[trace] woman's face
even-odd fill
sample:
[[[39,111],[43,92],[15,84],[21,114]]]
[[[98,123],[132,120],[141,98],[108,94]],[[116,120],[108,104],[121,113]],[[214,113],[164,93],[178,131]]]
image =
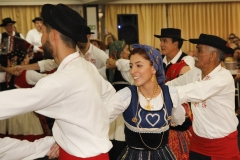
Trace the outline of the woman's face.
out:
[[[120,58],[123,59],[129,59],[129,56],[130,52],[128,48],[128,45],[126,45],[121,53]]]
[[[109,36],[107,40],[108,44],[109,46],[112,42],[113,44],[113,39],[110,35],[110,38]]]
[[[231,34],[230,33],[229,38],[229,39],[232,44],[235,36]]]
[[[130,57],[130,73],[134,80],[134,84],[139,87],[140,86],[150,83],[152,83],[151,81],[152,75],[156,73],[156,72],[153,66],[149,60],[147,60],[142,56],[138,54],[135,54]]]
[[[234,52],[233,56],[234,60],[238,61],[239,58],[240,60],[240,49],[238,49]]]
[[[25,65],[29,64],[30,59],[29,54],[26,54],[26,56],[24,60],[23,61]]]
[[[100,46],[97,41],[92,41],[91,43],[98,48],[100,48]]]

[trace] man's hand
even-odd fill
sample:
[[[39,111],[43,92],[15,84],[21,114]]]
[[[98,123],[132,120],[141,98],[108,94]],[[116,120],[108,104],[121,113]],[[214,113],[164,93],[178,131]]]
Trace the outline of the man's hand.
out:
[[[49,155],[49,159],[53,159],[58,157],[59,155],[59,147],[57,143],[53,144],[50,150],[47,154],[48,157]]]
[[[115,59],[109,58],[106,62],[106,68],[108,69],[112,69],[116,68],[116,60]]]
[[[18,65],[14,67],[11,68],[13,68],[12,73],[13,75],[18,76],[25,70],[22,66]]]

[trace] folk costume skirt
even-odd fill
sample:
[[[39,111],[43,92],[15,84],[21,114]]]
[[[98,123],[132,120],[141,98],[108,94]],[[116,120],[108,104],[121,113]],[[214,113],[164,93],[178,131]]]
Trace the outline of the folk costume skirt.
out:
[[[173,153],[167,144],[165,147],[161,148],[158,150],[150,150],[152,151],[145,150],[141,150],[132,148],[128,146],[124,149],[118,159],[119,160],[176,160],[176,159]]]
[[[170,128],[169,133],[169,139],[168,144],[171,149],[176,157],[177,160],[189,160],[189,154],[190,142],[191,134],[189,130],[183,131],[171,130]]]
[[[39,119],[35,113],[34,112],[31,112],[27,113],[15,116],[5,120],[1,120],[0,123],[1,127],[0,132],[0,137],[9,137],[18,139],[23,140],[27,140],[32,142],[38,139],[45,137],[45,135],[43,131],[42,126]]]

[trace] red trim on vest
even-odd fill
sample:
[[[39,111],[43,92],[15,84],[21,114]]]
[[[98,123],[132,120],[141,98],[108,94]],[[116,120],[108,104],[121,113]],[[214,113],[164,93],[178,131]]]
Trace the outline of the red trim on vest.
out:
[[[237,134],[238,136],[238,131],[233,132],[227,136],[222,138],[212,139],[203,138],[196,135],[192,129],[189,131],[192,133],[192,137],[190,143],[190,151],[192,151],[208,156],[210,156],[212,160],[238,160],[240,159],[239,154],[238,145],[238,141]]]
[[[165,83],[178,77],[179,73],[184,66],[187,66],[186,62],[183,60],[182,60],[178,63],[172,64],[167,71],[165,79]]]
[[[59,149],[59,155],[58,160],[109,160],[109,158],[108,153],[104,153],[94,157],[86,158],[82,158],[73,156],[64,151],[60,146]]]

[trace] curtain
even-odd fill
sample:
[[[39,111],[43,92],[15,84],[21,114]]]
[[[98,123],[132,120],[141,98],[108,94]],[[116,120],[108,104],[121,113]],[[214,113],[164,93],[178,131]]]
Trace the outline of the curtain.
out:
[[[11,7],[5,6],[0,6],[0,20],[9,17],[13,20],[16,21],[15,26],[18,32],[22,33],[25,38],[27,33],[30,29],[34,28],[34,24],[32,21],[35,17],[39,17],[40,15],[41,10],[41,6],[9,6]],[[0,33],[5,32],[4,28],[2,27],[0,27]],[[1,22],[2,24],[2,21]]]
[[[132,4],[130,5],[106,5],[105,8],[105,25],[108,31],[112,33],[115,37],[118,37],[117,28],[117,14],[138,14],[138,23],[139,39],[139,43],[144,44],[150,45],[154,47],[159,48],[160,43],[159,39],[154,37],[154,34],[160,34],[160,29],[163,28],[167,27],[166,10],[166,6],[163,4]]]
[[[183,4],[169,4],[168,11],[168,27],[179,28],[182,30],[182,37],[186,39],[193,38],[198,38],[201,33],[212,34],[220,37],[227,40],[229,34],[233,32],[237,35],[240,35],[240,29],[239,31],[240,21],[240,9],[239,11],[240,6],[240,2],[233,2],[227,3],[195,3],[189,4],[185,3]],[[190,50],[195,50],[195,45],[188,42],[184,42],[182,50],[186,52]]]
[[[117,38],[117,14],[138,14],[139,40],[140,43],[147,44],[159,48],[160,41],[152,35],[159,34],[161,28],[169,27],[170,28],[177,28],[181,29],[182,33],[182,37],[187,40],[190,38],[198,38],[200,33],[212,34],[220,37],[227,40],[229,34],[234,33],[238,36],[240,36],[240,32],[239,28],[240,24],[240,2],[222,2],[218,3],[192,3],[172,4],[174,3],[166,4],[140,4],[118,5],[106,5],[105,10],[105,25],[108,30],[113,33]],[[195,50],[195,46],[187,41],[186,40],[183,44],[182,50],[187,52],[191,50]]]
[[[42,6],[9,6],[11,7],[5,6],[0,6],[0,23],[2,23],[2,19],[9,17],[13,20],[16,21],[15,26],[18,32],[22,33],[25,38],[26,38],[26,36],[27,32],[35,27],[33,22],[31,21],[36,17],[40,17],[40,14]],[[77,11],[79,14],[83,15],[82,10],[82,5],[69,5],[69,7]],[[2,27],[0,27],[0,33],[5,32],[5,29]]]

